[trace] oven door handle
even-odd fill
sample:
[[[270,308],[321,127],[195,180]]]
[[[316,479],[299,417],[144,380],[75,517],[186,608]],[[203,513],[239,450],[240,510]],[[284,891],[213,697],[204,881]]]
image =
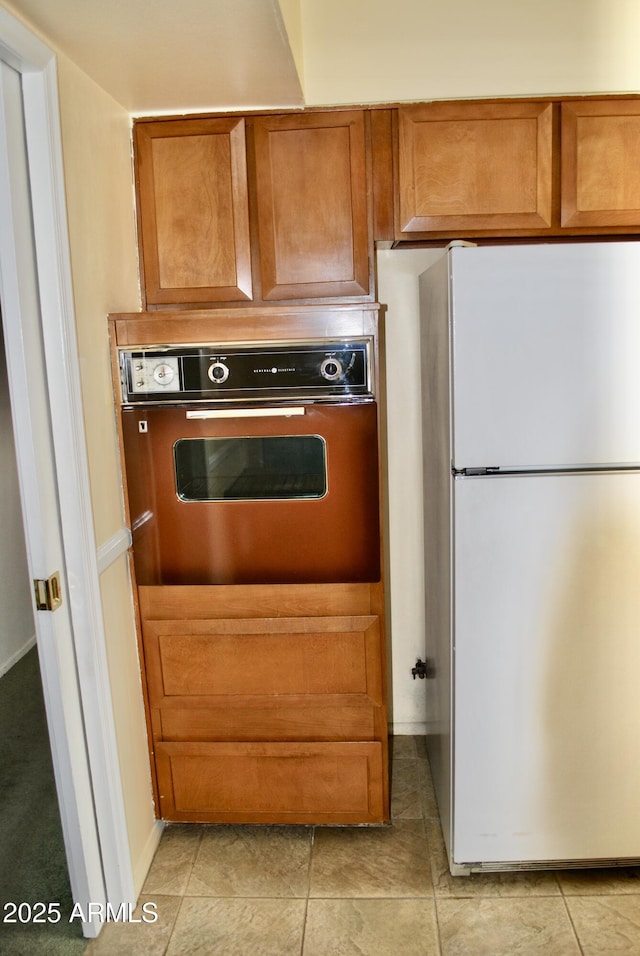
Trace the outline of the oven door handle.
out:
[[[276,417],[283,417],[300,416],[305,414],[305,406],[263,407],[232,409],[213,409],[189,410],[185,413],[187,419],[203,420],[212,419],[241,418]]]

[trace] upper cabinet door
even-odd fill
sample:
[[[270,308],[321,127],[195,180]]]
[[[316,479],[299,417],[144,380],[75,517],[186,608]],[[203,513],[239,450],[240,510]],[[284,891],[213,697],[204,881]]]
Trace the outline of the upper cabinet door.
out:
[[[252,292],[245,134],[245,123],[242,117],[137,123],[135,130],[142,260],[147,304],[167,304],[246,300],[252,298]]]
[[[640,221],[640,101],[636,99],[612,99],[605,100],[564,102],[562,106],[561,145],[561,177],[562,181],[561,222],[563,227],[633,227],[636,232]]]
[[[370,293],[368,202],[364,110],[255,117],[254,121],[259,239],[262,298],[266,300],[314,298],[336,296],[366,296]]]
[[[458,103],[432,103],[399,108],[399,199],[397,215],[397,239],[408,238],[420,233],[473,234],[479,231],[538,230],[550,227],[552,212],[552,104],[540,102],[511,102],[489,103],[462,102]]]

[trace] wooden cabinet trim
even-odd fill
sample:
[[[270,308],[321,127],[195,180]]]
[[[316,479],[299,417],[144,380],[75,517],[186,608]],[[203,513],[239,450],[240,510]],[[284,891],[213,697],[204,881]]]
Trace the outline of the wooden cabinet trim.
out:
[[[394,208],[393,141],[393,111],[389,109],[371,110],[372,191],[373,195],[372,228],[374,241],[394,241]]]
[[[372,303],[368,305],[340,305],[306,306],[296,305],[266,306],[250,308],[204,310],[184,312],[176,311],[113,314],[110,318],[113,344],[120,347],[164,344],[229,343],[276,341],[298,341],[307,339],[349,336],[376,336],[379,305]]]
[[[366,741],[381,739],[377,731],[377,709],[361,699],[346,697],[336,698],[327,695],[315,697],[292,697],[280,699],[276,709],[273,699],[240,697],[226,699],[221,703],[206,697],[199,707],[196,700],[190,700],[182,707],[178,701],[169,701],[157,710],[158,719],[154,739],[168,741],[198,742],[341,741]]]
[[[161,586],[140,586],[138,590],[143,621],[162,620],[182,620],[240,618],[262,618],[266,615],[293,617],[297,616],[312,617],[322,616],[367,615],[371,613],[371,591],[374,586],[366,584],[334,584],[330,585],[273,585]]]

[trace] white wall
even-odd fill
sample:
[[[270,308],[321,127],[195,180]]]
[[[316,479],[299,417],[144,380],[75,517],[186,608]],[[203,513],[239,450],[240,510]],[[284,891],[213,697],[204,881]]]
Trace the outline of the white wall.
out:
[[[75,311],[96,545],[104,545],[122,530],[124,518],[107,323],[108,312],[136,310],[140,308],[131,153],[131,119],[127,112],[68,59],[59,55],[58,66],[61,125]],[[100,583],[118,750],[130,849],[137,890],[141,887],[156,839],[148,753],[132,601],[126,553],[102,573]]]
[[[640,90],[640,3],[636,0],[455,0],[393,0],[301,0],[305,93],[307,105],[386,102],[414,100],[571,93],[631,92]]]
[[[0,667],[0,676],[10,669],[35,642],[35,633],[24,534],[22,520],[8,385],[5,370],[5,357],[1,323],[0,326],[0,530]]]
[[[291,50],[303,93],[304,95],[304,61],[303,44],[302,23],[301,0],[278,0],[287,35],[288,42]]]

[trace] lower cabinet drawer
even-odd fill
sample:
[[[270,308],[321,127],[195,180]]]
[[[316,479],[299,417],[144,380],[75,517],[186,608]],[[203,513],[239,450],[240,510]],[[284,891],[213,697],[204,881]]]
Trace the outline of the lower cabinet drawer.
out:
[[[155,747],[162,819],[176,821],[214,823],[288,823],[309,824],[340,823],[347,824],[385,822],[382,747],[379,741],[361,742],[289,743],[224,743],[158,742]]]

